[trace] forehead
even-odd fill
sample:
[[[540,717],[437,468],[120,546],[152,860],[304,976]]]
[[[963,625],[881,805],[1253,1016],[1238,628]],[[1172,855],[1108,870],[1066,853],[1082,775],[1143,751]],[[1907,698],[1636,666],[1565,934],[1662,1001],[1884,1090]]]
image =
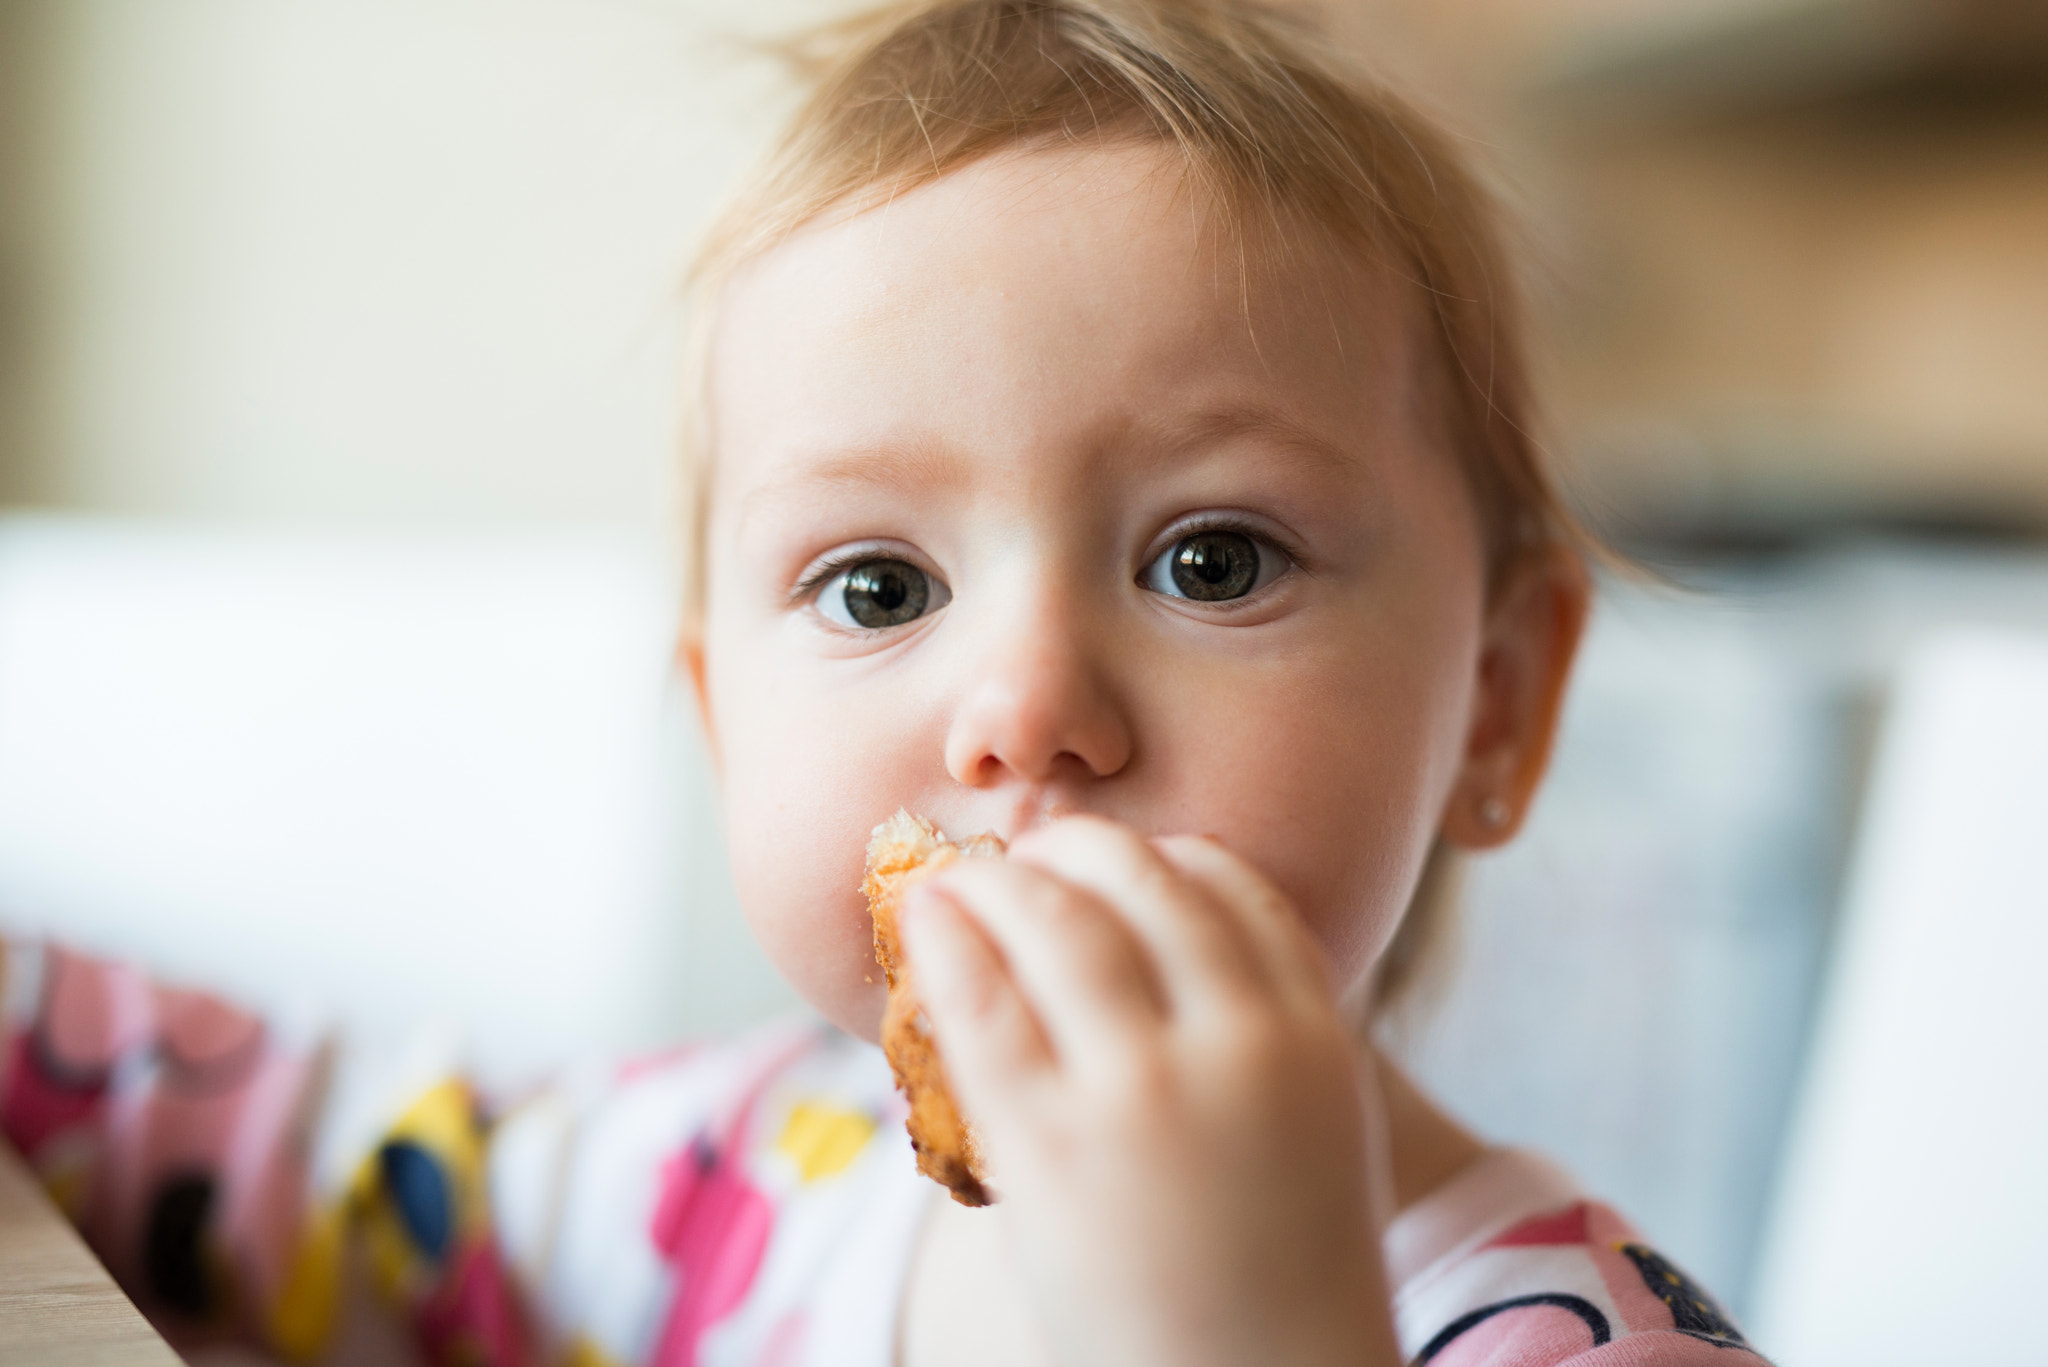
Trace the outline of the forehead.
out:
[[[983,159],[879,207],[809,225],[738,271],[722,293],[711,355],[711,418],[722,483],[761,475],[818,450],[899,445],[907,432],[931,441],[1078,441],[1142,421],[1198,421],[1217,412],[1257,409],[1306,432],[1337,433],[1412,421],[1418,312],[1409,291],[1311,226],[1279,223],[1254,252],[1242,249],[1166,148],[1135,146],[1007,153]]]

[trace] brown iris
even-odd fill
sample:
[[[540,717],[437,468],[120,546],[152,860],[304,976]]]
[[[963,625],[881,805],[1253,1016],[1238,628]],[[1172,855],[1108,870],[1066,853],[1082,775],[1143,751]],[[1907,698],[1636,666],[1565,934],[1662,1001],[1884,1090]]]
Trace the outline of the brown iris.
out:
[[[1175,586],[1189,599],[1201,601],[1221,601],[1243,597],[1257,582],[1260,570],[1260,551],[1252,538],[1234,531],[1214,530],[1196,533],[1180,540],[1171,551],[1170,570]]]

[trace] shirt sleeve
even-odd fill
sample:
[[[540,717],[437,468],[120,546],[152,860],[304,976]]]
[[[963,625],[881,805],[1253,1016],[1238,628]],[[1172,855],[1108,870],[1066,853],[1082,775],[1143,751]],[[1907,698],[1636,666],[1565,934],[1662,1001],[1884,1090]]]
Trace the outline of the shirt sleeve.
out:
[[[1616,1213],[1595,1202],[1582,1201],[1526,1219],[1443,1262],[1396,1298],[1414,1367],[1618,1367],[1624,1364],[1739,1366],[1764,1362],[1713,1298],[1672,1262],[1646,1245]]]

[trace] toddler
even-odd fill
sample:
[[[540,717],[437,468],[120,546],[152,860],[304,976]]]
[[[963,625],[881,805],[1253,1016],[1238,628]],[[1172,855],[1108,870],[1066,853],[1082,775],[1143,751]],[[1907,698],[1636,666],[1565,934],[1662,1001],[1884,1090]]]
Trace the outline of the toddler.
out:
[[[311,1142],[319,1067],[272,1067],[259,1028],[235,1078],[279,1078],[260,1107],[182,1079],[150,1041],[162,1034],[244,1040],[249,1024],[191,1025],[192,1006],[76,956],[46,955],[37,1014],[17,1043],[4,1116],[153,1314],[187,1335],[232,1326],[294,1356],[399,1351],[338,1308],[358,1282],[405,1306],[410,1351],[437,1362],[906,1367],[952,1364],[1617,1364],[1755,1361],[1710,1298],[1550,1165],[1470,1136],[1361,1041],[1428,949],[1431,870],[1512,836],[1542,775],[1589,594],[1579,540],[1528,433],[1530,401],[1491,210],[1444,136],[1387,94],[1331,74],[1283,20],[1215,0],[938,0],[841,25],[808,50],[817,90],[702,256],[689,460],[693,580],[682,646],[722,786],[740,900],[762,945],[823,1019],[637,1063],[492,1108],[452,1077],[394,1099],[378,1136],[327,1185],[267,1156]],[[869,830],[902,807],[961,837],[993,831],[1011,856],[952,864],[909,895],[901,927],[929,1023],[1000,1200],[970,1211],[917,1175],[876,1035],[884,993],[858,888]],[[175,1213],[134,1178],[78,1177],[85,1152],[104,1168],[183,1175]],[[189,1186],[199,1158],[151,1160],[179,1145],[220,1156],[204,1195]],[[120,1030],[76,1023],[118,998]],[[334,1195],[299,1219],[305,1182]]]

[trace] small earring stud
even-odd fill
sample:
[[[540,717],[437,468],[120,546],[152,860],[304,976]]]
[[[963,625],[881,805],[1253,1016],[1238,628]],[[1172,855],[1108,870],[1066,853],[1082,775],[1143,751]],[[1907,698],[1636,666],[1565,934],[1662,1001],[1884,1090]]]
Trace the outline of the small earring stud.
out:
[[[1506,803],[1497,797],[1489,797],[1482,802],[1479,812],[1482,821],[1487,827],[1499,829],[1508,823],[1511,813]]]

